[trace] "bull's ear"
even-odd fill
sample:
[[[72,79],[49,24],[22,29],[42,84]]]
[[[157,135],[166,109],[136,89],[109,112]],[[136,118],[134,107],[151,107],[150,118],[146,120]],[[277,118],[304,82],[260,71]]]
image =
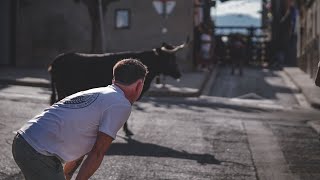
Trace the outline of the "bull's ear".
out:
[[[189,35],[188,35],[185,43],[183,44],[188,44],[190,42],[190,38]]]
[[[153,49],[153,52],[156,53],[154,54],[158,56],[160,52],[160,48],[157,48]]]

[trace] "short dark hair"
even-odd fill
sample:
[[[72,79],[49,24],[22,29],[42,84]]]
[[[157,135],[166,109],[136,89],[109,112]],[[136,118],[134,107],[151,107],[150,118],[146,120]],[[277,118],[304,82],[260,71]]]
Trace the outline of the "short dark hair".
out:
[[[144,79],[146,76],[148,72],[147,66],[146,66],[140,61],[136,59],[128,58],[130,59],[125,59],[121,60],[114,65],[113,70],[113,77],[115,81],[116,82],[125,85],[129,85],[135,82],[140,79]]]

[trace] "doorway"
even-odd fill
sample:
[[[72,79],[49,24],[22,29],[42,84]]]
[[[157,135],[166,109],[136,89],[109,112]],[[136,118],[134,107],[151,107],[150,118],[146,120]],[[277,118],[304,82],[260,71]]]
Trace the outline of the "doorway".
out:
[[[11,65],[13,60],[11,59],[12,49],[12,37],[13,33],[12,24],[13,20],[12,15],[12,0],[0,0],[0,25],[1,23],[0,30],[0,65],[2,66]]]

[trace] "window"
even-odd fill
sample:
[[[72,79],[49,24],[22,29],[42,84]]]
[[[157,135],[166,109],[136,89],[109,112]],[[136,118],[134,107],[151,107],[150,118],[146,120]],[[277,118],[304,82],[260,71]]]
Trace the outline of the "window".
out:
[[[128,9],[117,9],[115,12],[115,28],[118,29],[128,29],[130,26],[130,13]]]

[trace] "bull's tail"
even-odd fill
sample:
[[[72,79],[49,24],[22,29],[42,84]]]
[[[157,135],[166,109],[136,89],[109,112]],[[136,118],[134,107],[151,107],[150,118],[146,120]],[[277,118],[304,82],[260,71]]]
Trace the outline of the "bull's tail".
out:
[[[54,104],[56,101],[56,91],[53,75],[52,70],[52,66],[50,65],[48,69],[49,74],[50,72],[51,78],[51,88],[52,92],[50,100],[50,105]]]

